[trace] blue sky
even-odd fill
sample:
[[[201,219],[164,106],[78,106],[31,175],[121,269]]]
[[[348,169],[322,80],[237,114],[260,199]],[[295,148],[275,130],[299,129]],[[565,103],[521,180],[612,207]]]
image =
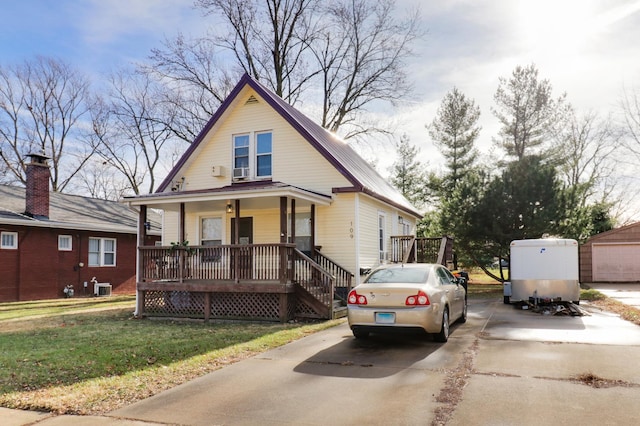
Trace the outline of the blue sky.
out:
[[[542,78],[550,79],[556,96],[566,92],[571,103],[581,112],[596,111],[603,115],[616,111],[624,88],[640,89],[640,0],[396,0],[400,9],[418,4],[422,10],[422,28],[427,34],[415,47],[416,56],[408,66],[415,85],[414,95],[397,109],[377,113],[380,120],[394,121],[421,150],[425,162],[437,168],[438,156],[424,126],[431,121],[443,96],[455,85],[478,104],[482,112],[479,145],[485,152],[491,148],[499,124],[490,111],[499,76],[508,77],[516,66],[535,63]],[[144,61],[153,47],[160,47],[165,38],[173,38],[181,31],[187,36],[199,36],[206,32],[208,21],[192,6],[192,0],[18,0],[2,2],[0,34],[0,63],[7,65],[42,55],[58,57],[79,68],[98,81],[110,70],[135,61]],[[383,153],[382,157],[393,158],[392,154]]]

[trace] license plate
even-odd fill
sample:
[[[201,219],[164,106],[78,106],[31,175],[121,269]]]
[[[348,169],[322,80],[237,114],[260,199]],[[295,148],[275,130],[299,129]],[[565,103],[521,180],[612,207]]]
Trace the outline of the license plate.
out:
[[[394,324],[395,322],[395,313],[389,312],[376,312],[375,315],[375,322],[381,324]]]

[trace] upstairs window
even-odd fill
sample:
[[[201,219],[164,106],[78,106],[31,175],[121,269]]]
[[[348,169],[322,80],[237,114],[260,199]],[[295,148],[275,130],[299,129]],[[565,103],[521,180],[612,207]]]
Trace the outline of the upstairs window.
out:
[[[269,133],[258,133],[256,136],[256,163],[257,177],[272,176],[272,133],[268,132]]]
[[[272,132],[253,132],[246,134],[233,135],[233,179],[263,178],[272,176],[272,154],[273,142]]]
[[[249,135],[238,135],[234,137],[234,168],[249,168],[250,164],[249,163],[250,157],[249,153],[250,147],[249,141],[250,141]]]

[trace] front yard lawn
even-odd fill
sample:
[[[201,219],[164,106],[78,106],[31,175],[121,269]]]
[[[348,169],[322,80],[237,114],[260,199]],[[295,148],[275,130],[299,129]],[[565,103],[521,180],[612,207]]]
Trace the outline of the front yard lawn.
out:
[[[299,323],[238,322],[218,321],[206,323],[202,321],[139,320],[132,317],[135,301],[133,297],[115,297],[111,298],[82,298],[0,304],[0,406],[63,413],[87,414],[107,412],[160,392],[239,360],[287,343],[323,329],[336,325],[339,321],[303,324]]]

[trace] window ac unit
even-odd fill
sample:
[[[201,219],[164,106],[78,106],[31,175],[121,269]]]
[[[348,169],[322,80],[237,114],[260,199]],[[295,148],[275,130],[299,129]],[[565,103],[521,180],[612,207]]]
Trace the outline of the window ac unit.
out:
[[[233,171],[233,178],[236,179],[241,179],[248,178],[249,176],[249,168],[234,168]]]
[[[108,283],[96,283],[94,286],[94,295],[97,296],[111,296],[112,286]]]

